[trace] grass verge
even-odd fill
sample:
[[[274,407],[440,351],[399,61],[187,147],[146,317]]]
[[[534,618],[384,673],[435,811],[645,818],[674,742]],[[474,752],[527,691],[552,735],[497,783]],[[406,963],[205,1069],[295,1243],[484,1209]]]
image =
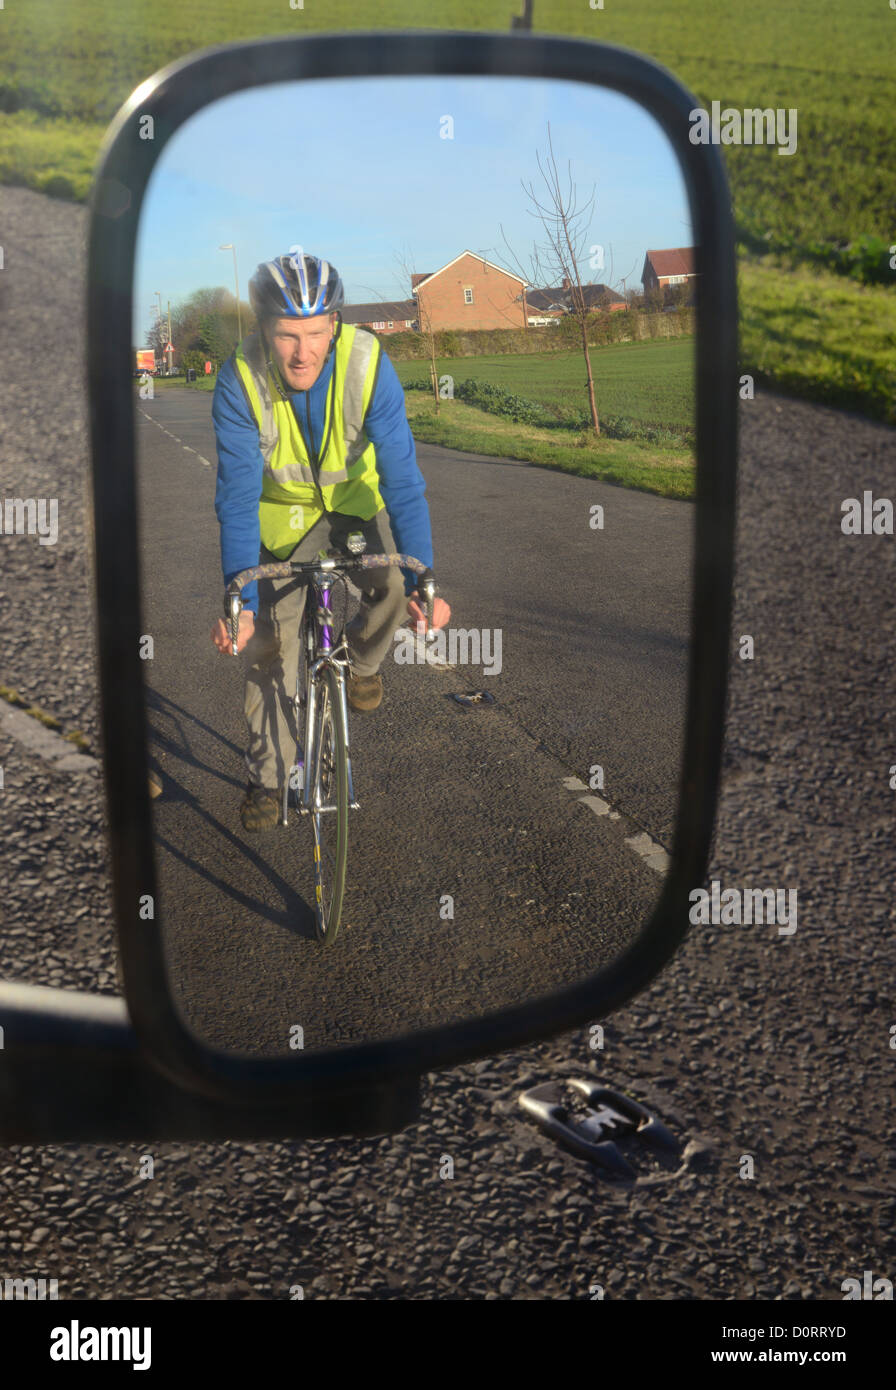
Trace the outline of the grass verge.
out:
[[[857,411],[890,424],[896,424],[896,297],[890,288],[861,284],[823,270],[783,265],[776,257],[742,258],[739,264],[740,358],[742,372],[752,374],[755,380],[803,398]]]
[[[406,394],[408,420],[416,440],[456,450],[518,460],[667,497],[694,499],[696,471],[695,459],[691,451],[663,449],[633,441],[596,438],[585,432],[562,435],[556,430],[543,430],[496,417],[456,399],[441,401],[439,415],[428,393],[409,390]]]

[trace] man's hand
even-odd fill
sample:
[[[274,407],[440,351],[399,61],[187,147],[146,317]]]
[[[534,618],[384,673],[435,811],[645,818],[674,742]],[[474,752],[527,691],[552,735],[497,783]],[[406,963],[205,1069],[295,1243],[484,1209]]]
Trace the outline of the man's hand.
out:
[[[415,589],[408,599],[408,611],[418,632],[426,632],[426,623],[425,600]],[[433,629],[438,629],[444,627],[450,619],[451,611],[447,603],[436,595],[434,600]]]
[[[233,652],[230,631],[230,623],[219,618],[211,632],[212,641],[221,653],[226,654]],[[254,613],[250,609],[245,609],[240,612],[237,639],[238,652],[242,651],[254,633],[255,621]]]

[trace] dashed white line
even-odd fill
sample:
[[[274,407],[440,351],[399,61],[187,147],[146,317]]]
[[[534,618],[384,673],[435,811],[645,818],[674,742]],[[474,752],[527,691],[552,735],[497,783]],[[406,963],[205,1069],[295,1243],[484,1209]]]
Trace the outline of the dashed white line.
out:
[[[626,839],[625,843],[643,858],[648,866],[662,873],[668,872],[671,865],[671,859],[667,852],[645,832],[641,832],[638,836]]]
[[[157,425],[160,430],[176,442],[187,452],[195,454],[201,464],[206,467],[211,467],[210,462],[190,446],[188,446],[178,437],[169,431],[158,421],[141,407],[137,407],[142,415],[148,420]]]
[[[655,841],[644,830],[625,839],[625,843],[645,860],[646,865],[660,873],[667,873],[671,866],[671,858],[663,847]],[[620,813],[611,809],[610,804],[600,797],[590,794],[577,797],[579,801],[589,806],[594,814],[614,820],[622,819]],[[590,793],[588,786],[576,777],[563,778],[564,787],[569,791]]]

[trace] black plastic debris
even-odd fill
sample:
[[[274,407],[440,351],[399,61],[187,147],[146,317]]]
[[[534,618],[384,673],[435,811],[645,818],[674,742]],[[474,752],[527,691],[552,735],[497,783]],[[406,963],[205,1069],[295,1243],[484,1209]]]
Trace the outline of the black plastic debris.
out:
[[[615,1175],[633,1180],[638,1175],[620,1152],[617,1141],[632,1138],[668,1155],[680,1156],[680,1146],[670,1131],[641,1105],[622,1093],[588,1080],[571,1079],[563,1083],[547,1082],[523,1092],[520,1097],[520,1104],[545,1132],[576,1154],[593,1162]],[[575,1100],[565,1099],[564,1087],[570,1087],[576,1094]]]
[[[469,706],[473,705],[488,704],[495,704],[495,696],[490,692],[482,690],[478,691],[472,691],[465,694],[453,693],[450,698],[461,704]]]

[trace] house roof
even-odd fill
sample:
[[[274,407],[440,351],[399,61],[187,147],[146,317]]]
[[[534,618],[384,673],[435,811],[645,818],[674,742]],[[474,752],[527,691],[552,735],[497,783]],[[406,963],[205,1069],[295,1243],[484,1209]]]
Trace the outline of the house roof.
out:
[[[657,250],[648,250],[646,255],[658,277],[664,277],[695,273],[694,254],[694,247]]]
[[[411,277],[412,290],[422,281],[437,278],[465,256],[469,256],[486,266],[498,272],[503,275],[516,280],[524,287],[527,283],[525,279],[502,267],[490,262],[485,258],[470,251],[465,250],[445,265],[435,272],[425,275]]]
[[[544,310],[559,309],[568,310],[572,305],[572,290],[561,287],[553,287],[545,289],[531,289],[526,291],[527,305],[531,308]],[[604,284],[587,284],[582,286],[583,298],[587,308],[605,307],[614,303],[625,303],[624,298]]]
[[[539,290],[534,289],[526,291],[526,302],[529,309],[550,310],[560,312],[565,312],[567,307],[557,296],[557,292],[548,290]]]
[[[344,323],[351,325],[365,324],[370,322],[416,320],[418,313],[418,306],[414,299],[403,301],[377,302],[352,305],[344,305],[341,311]]]

